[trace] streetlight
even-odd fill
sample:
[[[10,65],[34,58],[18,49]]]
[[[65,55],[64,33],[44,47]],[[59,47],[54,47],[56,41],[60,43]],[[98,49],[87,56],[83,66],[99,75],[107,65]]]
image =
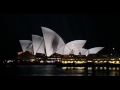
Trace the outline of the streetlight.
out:
[[[117,53],[114,47],[113,49],[115,56]]]

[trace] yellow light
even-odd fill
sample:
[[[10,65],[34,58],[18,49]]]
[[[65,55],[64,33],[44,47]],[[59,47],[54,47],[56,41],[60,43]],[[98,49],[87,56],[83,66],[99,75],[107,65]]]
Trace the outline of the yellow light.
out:
[[[63,60],[62,63],[65,63]]]
[[[82,63],[85,63],[85,61],[82,61]]]
[[[71,63],[69,60],[68,63]]]
[[[92,70],[92,67],[88,67],[88,70]]]
[[[117,67],[117,70],[119,70],[119,67]]]
[[[100,67],[101,71],[103,68],[104,67]]]
[[[75,67],[79,70],[83,70],[85,68],[83,67]]]
[[[34,62],[36,60],[34,59],[30,59],[31,62]],[[28,59],[28,61],[29,61],[29,60]]]
[[[110,60],[116,60],[114,58]]]
[[[113,67],[113,70],[115,70],[115,67]]]
[[[75,62],[78,63],[80,63],[80,61]]]
[[[89,61],[87,62],[91,62],[93,61]]]
[[[112,63],[112,61],[109,61],[109,63]]]
[[[99,67],[95,67],[95,70],[99,69],[97,68]]]
[[[111,70],[111,67],[109,67],[109,70]]]
[[[95,61],[96,64],[98,61]]]
[[[116,61],[117,64],[119,64],[119,61]]]
[[[112,62],[115,63],[115,61]]]
[[[73,61],[70,62],[73,63]]]
[[[44,63],[43,59],[42,61],[41,59],[40,63]]]
[[[67,63],[67,61],[64,62]]]
[[[62,67],[63,70],[67,69],[67,67]]]
[[[104,67],[104,71],[105,70],[108,68]]]

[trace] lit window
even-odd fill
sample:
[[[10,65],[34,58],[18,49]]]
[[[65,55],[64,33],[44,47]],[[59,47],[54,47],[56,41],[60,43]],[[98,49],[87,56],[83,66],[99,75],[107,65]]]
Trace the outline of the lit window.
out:
[[[116,61],[116,64],[119,64],[119,61]]]
[[[104,61],[99,61],[102,63]]]
[[[109,67],[109,70],[111,70],[111,67]]]
[[[114,70],[115,70],[115,67],[111,68]]]
[[[95,61],[95,63],[98,63],[98,61]]]
[[[118,66],[117,69],[118,70],[119,70]]]
[[[113,65],[115,62],[116,61],[113,61]]]
[[[105,70],[108,68],[104,67],[104,71]]]
[[[40,63],[44,63],[43,59],[42,61],[41,59]]]
[[[95,67],[95,70],[99,69],[97,68],[99,67]]]
[[[67,61],[64,62],[67,63]]]
[[[100,67],[101,71],[103,68],[104,67]]]
[[[62,63],[65,63],[63,60]]]

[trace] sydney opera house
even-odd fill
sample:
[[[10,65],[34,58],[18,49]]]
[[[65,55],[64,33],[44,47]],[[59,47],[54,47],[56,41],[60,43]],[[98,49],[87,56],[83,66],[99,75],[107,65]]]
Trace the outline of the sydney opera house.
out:
[[[50,29],[45,27],[42,27],[42,29],[43,37],[38,35],[32,35],[32,40],[19,40],[20,44],[21,44],[22,50],[23,53],[27,51],[31,52],[34,55],[38,54],[36,53],[44,54],[48,57],[49,57],[53,54],[56,53],[62,55],[67,55],[72,54],[77,55],[81,54],[79,55],[84,55],[88,56],[90,54],[96,54],[105,47],[96,47],[89,49],[87,49],[83,48],[86,42],[86,40],[75,40],[67,43],[66,44],[63,40],[57,33]]]
[[[87,41],[88,40],[74,40],[70,42],[66,43],[63,40],[57,33],[50,29],[45,27],[41,27],[43,35],[43,36],[36,35],[32,35],[32,40],[19,40],[22,50],[21,52],[18,52],[18,59],[19,59],[27,61],[27,60],[34,61],[46,59],[49,60],[47,59],[58,60],[62,60],[60,59],[66,57],[75,58],[86,57],[90,55],[95,55],[101,51],[104,47],[95,47],[88,49],[86,49],[84,48]]]

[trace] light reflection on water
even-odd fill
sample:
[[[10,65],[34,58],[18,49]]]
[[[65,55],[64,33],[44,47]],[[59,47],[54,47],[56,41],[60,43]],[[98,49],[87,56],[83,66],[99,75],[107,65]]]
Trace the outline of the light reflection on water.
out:
[[[18,65],[17,67],[13,67],[9,66],[6,68],[2,67],[2,69],[0,66],[0,75],[10,75],[17,76],[15,75],[20,76],[120,76],[120,68],[118,67],[108,67],[110,68],[104,67],[94,67],[96,68],[88,67],[89,68],[81,67],[57,67],[54,65]]]

